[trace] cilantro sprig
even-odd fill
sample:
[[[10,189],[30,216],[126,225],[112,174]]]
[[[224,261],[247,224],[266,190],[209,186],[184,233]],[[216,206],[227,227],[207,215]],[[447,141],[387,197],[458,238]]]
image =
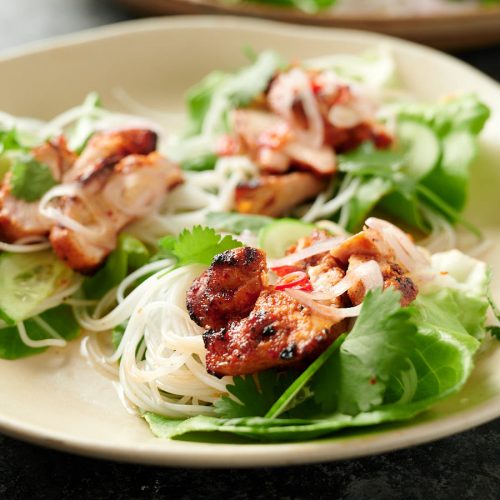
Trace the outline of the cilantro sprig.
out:
[[[18,199],[29,202],[33,202],[38,200],[50,189],[57,184],[48,166],[35,160],[34,158],[29,157],[23,160],[19,160],[14,163],[10,169],[11,175],[10,183],[12,195]]]
[[[174,257],[177,261],[177,266],[182,266],[196,263],[209,265],[212,261],[215,255],[231,249],[243,246],[242,243],[236,240],[229,235],[223,236],[219,234],[213,229],[196,225],[191,230],[185,229],[178,237],[172,236],[167,236],[159,240],[159,252],[157,256],[161,258]]]

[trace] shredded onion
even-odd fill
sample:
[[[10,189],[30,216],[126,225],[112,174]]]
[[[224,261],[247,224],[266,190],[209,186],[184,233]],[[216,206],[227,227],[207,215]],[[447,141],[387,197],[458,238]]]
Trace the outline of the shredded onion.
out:
[[[379,233],[383,241],[389,248],[393,250],[395,258],[410,272],[418,270],[423,267],[429,267],[430,263],[424,255],[405,233],[395,226],[386,221],[372,217],[371,216],[365,223],[367,227],[374,230]],[[379,248],[382,253],[386,253],[387,248]]]
[[[49,241],[41,241],[37,243],[26,244],[24,243],[19,243],[11,244],[0,241],[0,251],[8,252],[13,253],[27,253],[36,252],[48,249],[52,246]]]
[[[317,302],[313,297],[311,293],[309,293],[294,289],[287,289],[285,292],[302,304],[310,308],[312,312],[324,317],[328,318],[336,322],[338,322],[345,318],[356,317],[360,314],[362,304],[353,307],[341,308],[319,304]]]
[[[333,237],[310,246],[304,249],[279,259],[269,261],[269,267],[272,268],[290,265],[316,255],[327,252],[346,239],[343,235],[337,237]]]
[[[330,300],[340,296],[356,284],[357,281],[361,281],[363,284],[366,291],[382,288],[384,283],[383,277],[379,266],[377,262],[373,260],[361,264],[357,267],[348,271],[347,275],[340,281],[333,286],[330,291],[316,291],[311,293],[312,297],[317,300]]]
[[[310,79],[302,69],[295,68],[287,73],[282,73],[272,85],[269,93],[268,100],[272,109],[289,121],[292,121],[292,107],[298,98],[302,104],[302,107],[307,118],[308,126],[307,132],[296,131],[307,144],[314,148],[319,148],[323,145],[324,137],[324,127],[323,120],[320,113],[316,99],[311,89]]]

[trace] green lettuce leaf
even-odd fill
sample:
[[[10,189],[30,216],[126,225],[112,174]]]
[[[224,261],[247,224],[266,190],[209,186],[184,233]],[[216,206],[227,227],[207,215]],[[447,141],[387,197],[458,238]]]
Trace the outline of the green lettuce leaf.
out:
[[[485,104],[481,102],[475,94],[465,94],[434,104],[404,104],[397,106],[397,115],[401,118],[407,118],[419,121],[428,125],[442,138],[446,137],[451,132],[460,130],[469,132],[474,135],[479,135],[490,115],[490,110]]]
[[[305,12],[310,13],[316,13],[320,11],[330,7],[336,4],[338,0],[250,0],[256,3],[270,4],[285,7],[295,7]]]
[[[91,277],[86,278],[83,284],[83,290],[86,297],[90,299],[97,299],[102,297],[111,289],[116,286],[131,272],[147,263],[150,257],[148,249],[137,239],[126,233],[121,233],[118,239],[118,243],[116,248],[108,257],[103,267],[100,269]]]
[[[356,192],[349,202],[348,220],[346,225],[346,229],[351,232],[357,231],[362,225],[376,205],[388,194],[394,189],[393,183],[389,180],[382,177],[374,176],[364,177]]]
[[[215,92],[222,84],[230,78],[229,74],[219,71],[214,71],[208,75],[198,83],[189,89],[186,96],[186,100],[188,116],[188,126],[186,134],[190,136],[201,133],[203,124],[203,120],[209,109]]]
[[[443,153],[438,165],[421,182],[455,210],[460,211],[465,207],[470,174],[470,168],[476,156],[477,150],[477,137],[483,128],[490,115],[490,109],[473,94],[468,94],[435,104],[413,104],[400,106],[397,113],[399,118],[409,118],[424,123],[432,129],[440,139]]]
[[[95,132],[99,114],[102,109],[102,102],[100,96],[95,91],[87,95],[82,105],[82,114],[68,134],[69,142],[68,144],[70,149],[78,153],[82,151],[86,145],[89,139]]]
[[[263,51],[257,58],[253,64],[235,73],[213,72],[206,77],[199,83],[190,89],[187,94],[188,122],[187,136],[201,134],[205,119],[209,113],[214,121],[211,133],[227,131],[226,120],[228,111],[233,108],[247,105],[256,97],[265,90],[270,80],[282,63],[281,58],[273,51]]]
[[[365,427],[411,419],[436,402],[433,398],[404,405],[387,405],[372,411],[360,413],[354,416],[336,413],[318,419],[282,418],[272,419],[260,417],[248,417],[227,419],[205,416],[199,416],[185,420],[176,420],[152,413],[145,413],[144,417],[156,437],[166,439],[175,439],[191,433],[229,433],[264,442],[279,442],[302,441],[322,437],[344,429]]]
[[[80,331],[80,328],[72,312],[72,308],[66,305],[59,306],[41,313],[37,318],[31,318],[25,321],[24,323],[28,336],[33,340],[40,340],[51,338],[51,336],[44,327],[43,322],[53,329],[65,340],[71,340],[77,337]],[[0,358],[11,360],[17,359],[37,354],[43,352],[47,348],[32,348],[23,343],[15,326],[0,328]]]
[[[280,372],[273,370],[268,370],[252,376],[239,376],[233,378],[233,383],[227,386],[228,392],[238,400],[225,395],[215,402],[216,413],[221,417],[228,418],[235,418],[251,416],[264,416],[276,401],[297,376],[296,371],[286,372]]]
[[[218,231],[225,231],[240,235],[245,230],[246,230],[256,233],[261,229],[271,223],[274,219],[270,217],[259,215],[248,215],[232,212],[209,212],[206,217],[206,222],[208,226]]]

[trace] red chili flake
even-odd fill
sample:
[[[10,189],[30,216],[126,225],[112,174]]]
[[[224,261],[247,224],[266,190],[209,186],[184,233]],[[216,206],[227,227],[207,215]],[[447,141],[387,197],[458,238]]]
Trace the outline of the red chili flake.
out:
[[[311,83],[311,89],[313,93],[317,95],[318,94],[322,91],[324,86],[323,85],[317,78],[312,78]]]
[[[297,271],[290,273],[283,277],[274,285],[277,290],[282,290],[290,288],[306,291],[312,291],[313,289],[312,285],[307,274],[303,271]]]
[[[371,385],[375,385],[377,382],[376,376],[375,378],[374,376],[369,380],[371,381],[369,381]]]
[[[231,156],[239,154],[241,150],[239,141],[235,138],[231,136],[226,134],[218,138],[216,145],[216,154],[219,156]]]

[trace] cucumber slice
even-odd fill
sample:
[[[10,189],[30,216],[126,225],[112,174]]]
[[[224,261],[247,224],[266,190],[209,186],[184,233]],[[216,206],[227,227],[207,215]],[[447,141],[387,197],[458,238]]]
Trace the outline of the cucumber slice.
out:
[[[267,253],[268,257],[273,259],[283,257],[287,248],[296,242],[300,238],[310,235],[315,228],[314,224],[310,224],[294,219],[280,219],[262,228],[259,233],[259,246]]]
[[[19,254],[5,253],[0,255],[0,317],[9,324],[15,324],[31,316],[41,303],[59,289],[67,285],[74,273],[50,251],[29,254]]]
[[[477,147],[476,138],[470,133],[464,130],[449,133],[443,140],[443,155],[441,163],[442,169],[451,175],[456,176],[463,177],[468,175],[469,167],[474,160],[477,154]]]
[[[398,123],[397,132],[397,136],[406,155],[406,164],[404,170],[408,175],[415,179],[419,179],[424,177],[432,171],[438,163],[441,151],[439,139],[430,127],[416,121],[408,120],[403,120]]]

